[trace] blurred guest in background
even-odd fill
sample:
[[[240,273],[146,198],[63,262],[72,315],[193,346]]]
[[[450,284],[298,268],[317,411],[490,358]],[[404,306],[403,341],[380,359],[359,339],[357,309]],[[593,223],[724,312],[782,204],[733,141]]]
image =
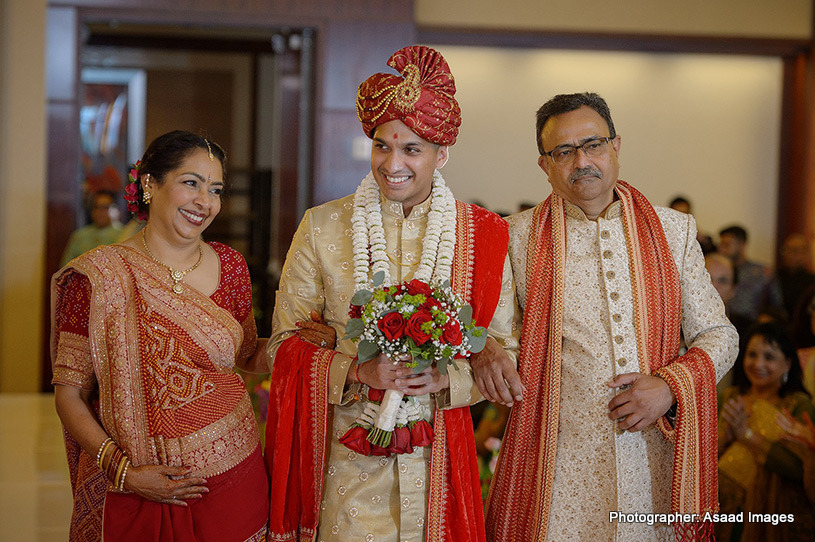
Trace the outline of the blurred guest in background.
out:
[[[795,344],[797,348],[803,375],[804,386],[811,395],[815,395],[815,285],[805,292],[795,312],[791,327]]]
[[[711,236],[699,230],[697,233],[697,240],[700,244],[703,254],[707,255],[710,253],[715,252],[716,248]],[[680,212],[687,214],[692,214],[691,205],[690,201],[683,196],[677,196],[670,202],[669,207]]]
[[[755,322],[763,311],[769,309],[775,311],[783,311],[783,304],[780,290],[771,280],[771,273],[769,268],[761,264],[747,259],[746,252],[748,237],[747,231],[739,225],[732,225],[719,231],[720,243],[717,250],[721,254],[731,259],[736,269],[736,290],[729,304],[731,315],[739,315]]]
[[[85,226],[78,229],[72,233],[62,257],[61,265],[65,265],[71,260],[81,254],[98,246],[111,244],[117,242],[120,237],[122,226],[119,220],[120,212],[115,203],[115,193],[107,191],[100,191],[89,194],[88,202],[88,209],[91,222]]]
[[[722,397],[719,421],[719,487],[721,512],[728,514],[746,512],[769,514],[794,514],[794,522],[776,524],[753,521],[741,523],[720,522],[715,524],[716,538],[719,542],[736,541],[815,540],[815,512],[806,495],[803,482],[805,457],[801,457],[798,448],[789,446],[782,421],[787,415],[802,423],[814,415],[812,400],[802,385],[801,372],[793,342],[781,326],[773,322],[754,326],[746,335],[746,347],[741,351],[734,367],[735,386],[728,389]]]
[[[780,253],[779,265],[773,277],[774,287],[779,289],[782,295],[783,304],[787,314],[792,316],[803,295],[815,282],[815,273],[811,273],[810,266],[811,262],[810,245],[806,237],[799,233],[793,233],[784,240]]]

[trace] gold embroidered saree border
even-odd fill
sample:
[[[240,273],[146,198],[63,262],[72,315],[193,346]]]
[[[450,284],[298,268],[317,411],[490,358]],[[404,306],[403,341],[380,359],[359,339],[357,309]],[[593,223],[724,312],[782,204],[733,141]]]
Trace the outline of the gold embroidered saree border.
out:
[[[259,446],[259,436],[251,403],[247,394],[233,411],[219,420],[191,434],[178,438],[165,438],[157,436],[151,438],[153,448],[161,464],[173,466],[188,466],[196,476],[211,477],[224,473],[239,464],[248,457]]]

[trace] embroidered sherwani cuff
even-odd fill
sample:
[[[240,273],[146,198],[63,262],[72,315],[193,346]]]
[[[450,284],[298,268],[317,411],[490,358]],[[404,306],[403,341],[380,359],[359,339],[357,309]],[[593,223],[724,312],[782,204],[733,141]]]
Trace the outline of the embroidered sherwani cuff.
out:
[[[461,407],[476,403],[483,400],[483,396],[479,392],[474,380],[469,362],[459,359],[454,361],[459,369],[457,370],[448,364],[448,375],[450,384],[449,388],[440,391],[435,394],[436,407],[440,409],[449,409]]]
[[[328,400],[329,404],[340,405],[345,405],[353,400],[354,392],[353,386],[345,386],[348,373],[356,363],[352,357],[342,353],[337,353],[332,360],[329,368],[328,383]]]

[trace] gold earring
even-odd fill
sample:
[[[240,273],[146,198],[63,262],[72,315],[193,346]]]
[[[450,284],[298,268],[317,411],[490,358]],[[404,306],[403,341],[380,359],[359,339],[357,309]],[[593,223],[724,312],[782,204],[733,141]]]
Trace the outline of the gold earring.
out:
[[[151,203],[152,195],[147,186],[145,186],[143,194],[143,202],[148,205]]]

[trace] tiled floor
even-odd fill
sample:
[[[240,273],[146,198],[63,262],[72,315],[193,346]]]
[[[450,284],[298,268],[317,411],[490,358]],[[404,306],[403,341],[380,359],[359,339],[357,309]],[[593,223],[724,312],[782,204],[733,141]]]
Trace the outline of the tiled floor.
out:
[[[4,542],[36,542],[67,541],[72,502],[60,422],[54,409],[53,394],[0,394],[0,539]]]

